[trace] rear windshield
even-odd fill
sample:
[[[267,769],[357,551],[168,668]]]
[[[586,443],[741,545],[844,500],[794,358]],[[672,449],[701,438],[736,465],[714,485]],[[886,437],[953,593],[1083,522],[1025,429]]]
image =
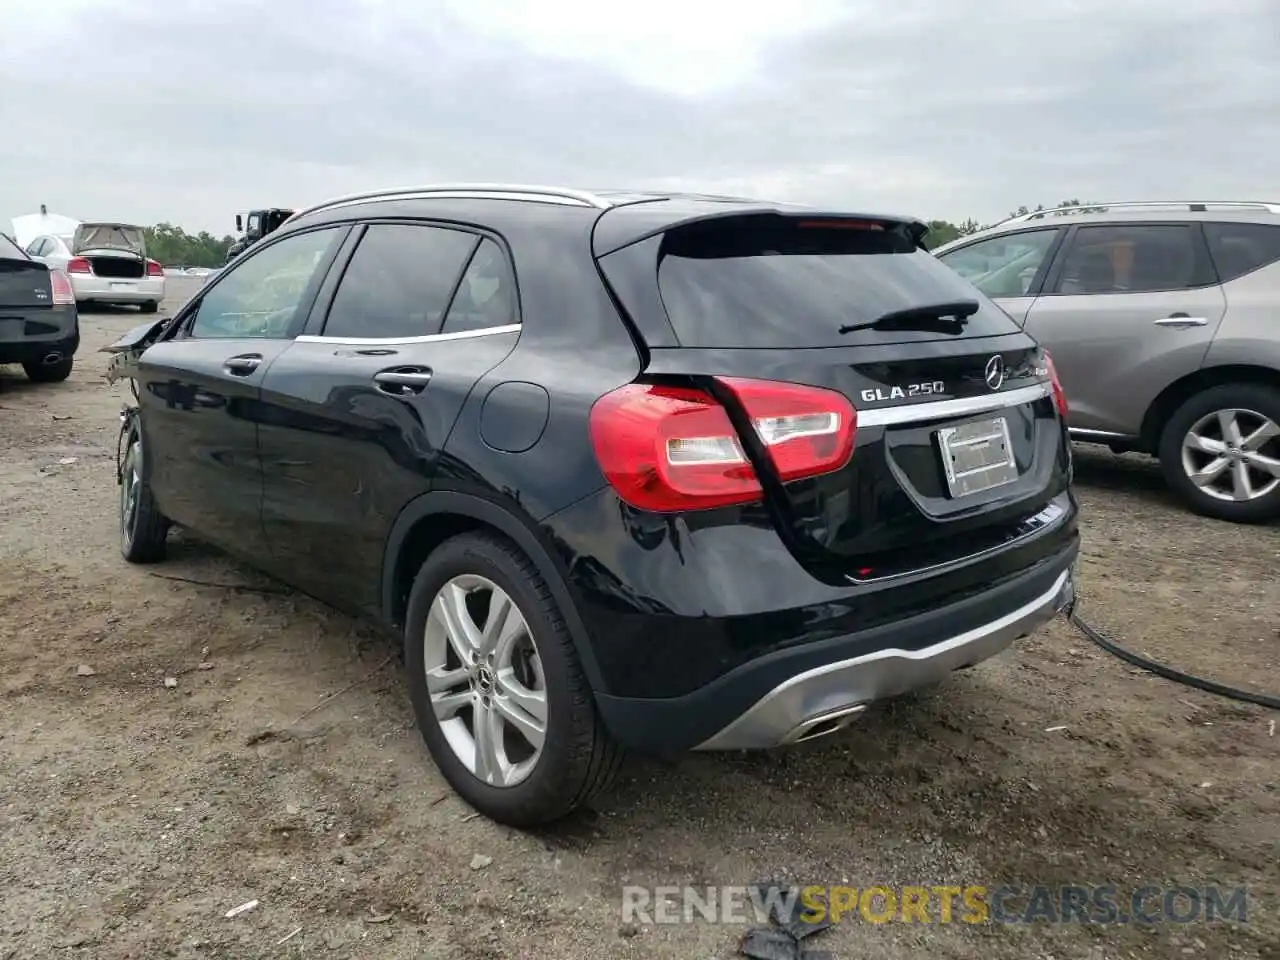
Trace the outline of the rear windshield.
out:
[[[665,308],[682,346],[742,348],[819,347],[955,339],[956,334],[896,329],[890,332],[866,329],[840,333],[842,327],[872,322],[885,314],[912,308],[975,299],[980,307],[963,326],[962,338],[1008,334],[1019,329],[1010,316],[930,253],[916,248],[904,225],[886,221],[807,219],[769,215],[705,221],[671,231],[664,238],[659,256],[658,283]]]

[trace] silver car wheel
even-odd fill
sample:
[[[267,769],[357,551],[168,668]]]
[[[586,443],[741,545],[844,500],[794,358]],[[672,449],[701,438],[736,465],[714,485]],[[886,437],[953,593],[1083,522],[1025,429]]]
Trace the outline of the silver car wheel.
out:
[[[1280,425],[1254,410],[1231,408],[1210,413],[1195,422],[1184,437],[1182,445],[1182,466],[1187,476],[1195,486],[1207,495],[1223,501],[1246,502],[1266,496],[1276,490],[1280,483]]]
[[[424,638],[424,665],[428,695],[442,734],[459,761],[480,781],[493,787],[512,787],[526,779],[538,763],[545,738],[548,712],[545,678],[535,642],[518,605],[492,581],[476,575],[458,575],[445,584],[433,600],[426,622]]]
[[[120,513],[121,535],[124,546],[128,547],[132,539],[139,505],[139,497],[141,490],[140,464],[141,456],[141,447],[139,439],[131,444],[126,460],[121,485],[121,500]]]

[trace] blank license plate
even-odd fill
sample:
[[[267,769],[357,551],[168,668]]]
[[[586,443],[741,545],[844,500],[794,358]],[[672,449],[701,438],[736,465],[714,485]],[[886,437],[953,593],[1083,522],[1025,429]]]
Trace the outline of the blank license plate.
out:
[[[942,459],[949,491],[952,497],[966,496],[1009,483],[1017,479],[1018,471],[1012,448],[1007,420],[1003,417],[940,429],[938,435]]]
[[[126,282],[112,282],[110,286],[114,289],[136,289],[136,282],[124,281]]]

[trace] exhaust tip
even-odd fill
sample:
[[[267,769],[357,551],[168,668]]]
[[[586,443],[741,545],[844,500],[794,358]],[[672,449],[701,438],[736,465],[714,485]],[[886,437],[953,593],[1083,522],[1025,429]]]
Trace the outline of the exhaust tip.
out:
[[[62,358],[61,352],[53,351],[44,356],[42,359],[42,363],[46,365],[51,365],[59,362]]]
[[[782,740],[780,745],[791,745],[805,742],[837,732],[848,726],[862,713],[867,709],[867,704],[862,703],[835,710],[819,716],[810,718],[793,728]]]

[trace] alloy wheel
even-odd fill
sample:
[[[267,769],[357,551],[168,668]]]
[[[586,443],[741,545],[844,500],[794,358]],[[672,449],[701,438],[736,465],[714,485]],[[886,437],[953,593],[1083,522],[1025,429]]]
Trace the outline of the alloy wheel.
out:
[[[1240,408],[1230,408],[1209,413],[1195,422],[1184,437],[1182,445],[1182,466],[1187,476],[1196,487],[1208,496],[1224,501],[1247,502],[1266,496],[1280,487],[1280,425],[1256,411]]]
[[[121,495],[120,518],[122,540],[127,547],[132,538],[139,506],[139,496],[141,489],[141,481],[139,464],[141,456],[140,441],[135,441],[131,445],[126,460],[121,486]]]
[[[548,712],[545,678],[534,638],[514,599],[489,579],[470,574],[453,577],[439,590],[430,608],[424,634],[424,665],[428,695],[443,736],[460,762],[481,782],[494,787],[512,787],[526,779],[539,761],[545,738]]]

